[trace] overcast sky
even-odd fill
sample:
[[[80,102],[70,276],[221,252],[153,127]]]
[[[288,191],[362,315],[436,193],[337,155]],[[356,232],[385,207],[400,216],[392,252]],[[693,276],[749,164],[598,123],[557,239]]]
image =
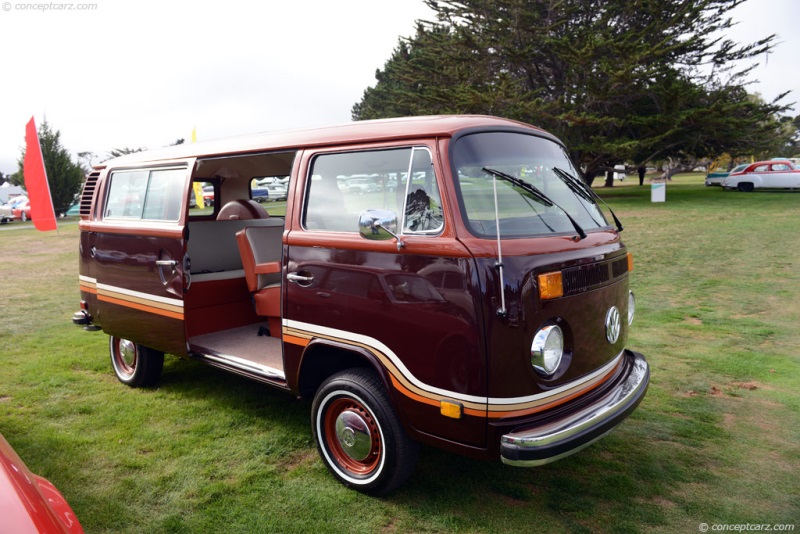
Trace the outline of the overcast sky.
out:
[[[34,115],[38,126],[45,117],[62,134],[62,144],[73,153],[92,151],[102,160],[111,149],[125,147],[159,148],[184,137],[188,143],[194,126],[200,140],[249,133],[348,122],[353,104],[360,100],[365,88],[375,83],[374,72],[385,64],[400,37],[414,34],[414,20],[432,16],[421,0],[231,0],[206,2],[134,0],[69,0],[96,4],[96,9],[59,10],[55,1],[47,11],[22,8],[20,0],[0,0],[0,54],[3,73],[0,95],[0,173],[16,172],[26,122]],[[752,41],[776,32],[780,43],[769,57],[762,57],[752,77],[761,80],[749,88],[770,99],[787,90],[793,91],[787,101],[800,100],[800,3],[796,0],[750,0],[735,10],[734,18],[742,21],[731,36],[738,41]]]

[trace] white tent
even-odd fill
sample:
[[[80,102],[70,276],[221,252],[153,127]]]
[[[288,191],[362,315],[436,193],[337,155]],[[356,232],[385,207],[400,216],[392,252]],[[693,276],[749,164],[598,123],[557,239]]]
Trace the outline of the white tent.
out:
[[[13,186],[8,182],[4,182],[0,187],[0,200],[7,203],[9,199],[20,195],[24,195],[25,191],[19,186]]]

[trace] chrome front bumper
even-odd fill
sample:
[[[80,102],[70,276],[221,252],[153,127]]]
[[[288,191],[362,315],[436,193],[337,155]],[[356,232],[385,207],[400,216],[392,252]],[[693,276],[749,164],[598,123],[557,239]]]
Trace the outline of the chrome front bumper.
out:
[[[565,417],[542,426],[517,428],[512,432],[501,437],[501,458],[503,463],[516,466],[536,466],[553,462],[576,452],[604,436],[625,419],[638,405],[645,395],[649,382],[649,367],[642,354],[625,350],[625,370],[615,387],[587,407]]]

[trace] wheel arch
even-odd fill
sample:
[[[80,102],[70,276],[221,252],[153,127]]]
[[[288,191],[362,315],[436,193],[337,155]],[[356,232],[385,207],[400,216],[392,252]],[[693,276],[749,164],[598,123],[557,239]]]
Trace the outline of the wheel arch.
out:
[[[369,369],[377,375],[380,380],[392,403],[396,408],[395,395],[388,372],[385,368],[373,354],[364,348],[330,340],[314,339],[308,345],[302,355],[298,373],[298,389],[301,396],[305,398],[312,398],[319,387],[329,377],[337,373],[348,369],[359,368]]]
[[[743,192],[752,192],[756,188],[760,186],[754,179],[753,181],[747,180],[740,180],[737,185],[737,190]]]

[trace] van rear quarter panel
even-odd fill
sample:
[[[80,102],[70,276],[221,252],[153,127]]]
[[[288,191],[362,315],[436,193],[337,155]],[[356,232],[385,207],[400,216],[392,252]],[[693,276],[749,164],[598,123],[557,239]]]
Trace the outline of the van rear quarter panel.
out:
[[[84,223],[80,222],[81,229],[79,239],[79,284],[81,300],[87,302],[87,310],[92,316],[94,325],[102,326],[99,319],[96,315],[98,302],[97,297],[95,262],[92,253],[93,240],[94,238],[92,232],[83,229]]]

